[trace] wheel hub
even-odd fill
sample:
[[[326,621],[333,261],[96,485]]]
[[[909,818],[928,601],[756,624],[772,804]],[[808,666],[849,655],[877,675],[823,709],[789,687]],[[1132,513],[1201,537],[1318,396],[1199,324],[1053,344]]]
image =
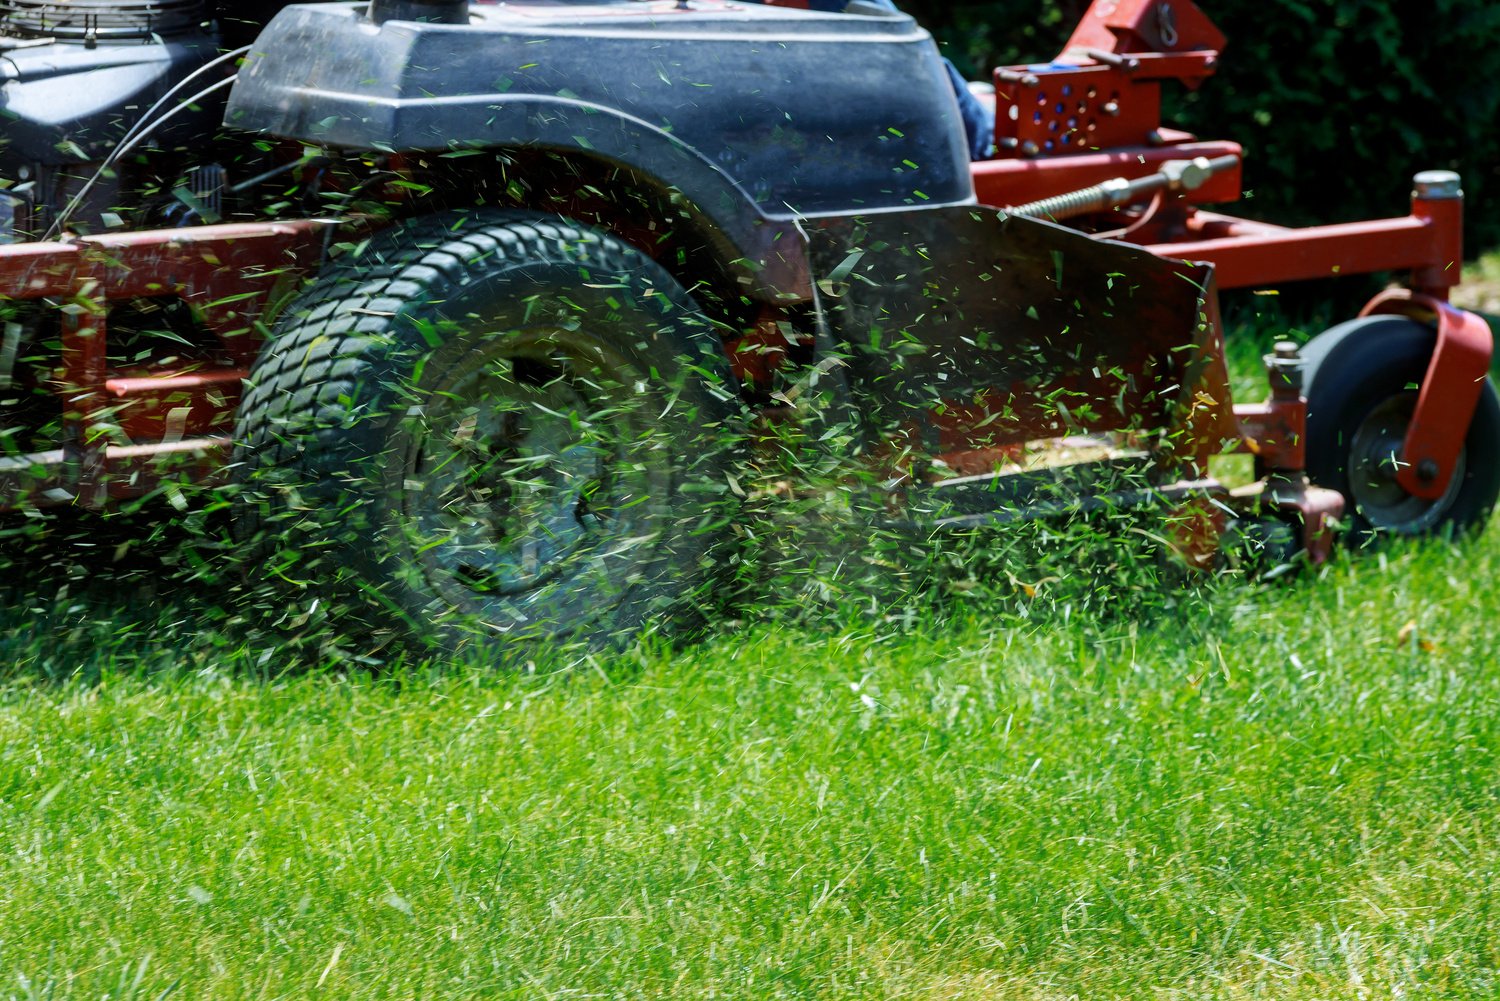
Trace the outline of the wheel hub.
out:
[[[620,534],[630,535],[631,509],[650,493],[647,473],[624,459],[630,436],[629,410],[619,398],[621,386],[592,371],[580,374],[576,359],[532,347],[503,353],[468,368],[433,396],[418,457],[409,469],[408,489],[421,498],[414,511],[424,559],[437,573],[439,586],[457,587],[474,598],[521,596],[567,577],[592,560],[604,559],[600,548]]]
[[[1349,476],[1350,490],[1359,512],[1375,529],[1401,534],[1421,534],[1439,524],[1463,487],[1467,456],[1461,450],[1445,493],[1435,501],[1412,496],[1398,482],[1397,475],[1402,465],[1400,455],[1415,406],[1416,394],[1408,392],[1392,396],[1375,407],[1359,425],[1351,441]]]

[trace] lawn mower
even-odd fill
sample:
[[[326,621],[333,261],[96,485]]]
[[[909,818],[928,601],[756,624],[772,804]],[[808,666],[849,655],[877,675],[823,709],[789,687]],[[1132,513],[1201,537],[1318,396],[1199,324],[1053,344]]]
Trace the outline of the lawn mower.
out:
[[[1112,506],[1179,510],[1178,549],[1207,565],[1228,535],[1287,539],[1312,562],[1328,558],[1338,523],[1352,538],[1439,533],[1482,525],[1500,491],[1500,405],[1488,380],[1492,335],[1481,318],[1448,305],[1462,257],[1460,181],[1449,171],[1416,174],[1409,216],[1294,230],[1218,212],[1240,196],[1240,146],[1179,133],[1161,124],[1162,85],[1196,87],[1214,73],[1225,38],[1188,0],[1095,0],[1056,60],[995,70],[992,155],[971,161],[952,79],[930,35],[908,16],[857,0],[838,13],[730,0],[385,0],[218,8],[206,0],[0,0],[6,126],[0,194],[0,507],[27,514],[52,505],[104,509],[159,496],[182,508],[187,487],[223,493],[249,571],[293,595],[338,595],[362,624],[449,647],[624,632],[670,616],[715,579],[761,426],[805,421],[888,483],[893,514],[956,529]],[[1378,271],[1409,271],[1410,281],[1301,347],[1284,341],[1267,357],[1268,403],[1232,404],[1217,290]],[[1211,475],[1209,459],[1235,451],[1253,456],[1255,482],[1230,489]]]

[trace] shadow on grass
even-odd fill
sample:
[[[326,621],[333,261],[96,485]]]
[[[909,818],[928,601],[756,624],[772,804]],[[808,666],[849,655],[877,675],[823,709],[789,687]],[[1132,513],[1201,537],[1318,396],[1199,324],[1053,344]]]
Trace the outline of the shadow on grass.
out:
[[[785,518],[785,512],[749,513],[746,520],[755,543],[744,548],[740,581],[712,597],[699,628],[688,632],[655,631],[603,649],[549,644],[511,660],[511,668],[545,675],[586,661],[614,675],[642,662],[642,649],[660,657],[684,646],[730,640],[746,628],[791,628],[822,635],[849,630],[897,634],[978,618],[997,628],[1033,629],[1128,620],[1143,629],[1182,629],[1191,621],[1211,619],[1224,577],[1188,573],[1165,552],[1149,518],[1136,513],[941,535],[869,530],[867,526]],[[485,658],[415,656],[345,634],[311,595],[248,589],[236,565],[225,511],[199,507],[183,512],[150,503],[127,515],[61,511],[0,519],[0,682],[92,684],[112,675],[177,675],[200,672],[269,679],[312,670],[372,670],[394,675],[491,669]]]
[[[113,672],[150,673],[213,670],[272,675],[316,662],[305,654],[287,659],[277,638],[257,631],[245,615],[244,586],[229,552],[227,517],[211,508],[195,508],[183,513],[157,502],[126,513],[102,514],[67,510],[5,515],[0,527],[0,680],[92,683]]]

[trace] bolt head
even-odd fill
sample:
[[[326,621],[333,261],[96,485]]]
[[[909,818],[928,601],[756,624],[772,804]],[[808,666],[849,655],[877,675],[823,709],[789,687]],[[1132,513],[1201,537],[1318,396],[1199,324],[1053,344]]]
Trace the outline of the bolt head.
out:
[[[1419,480],[1426,482],[1431,482],[1436,479],[1439,470],[1438,465],[1433,459],[1428,458],[1420,461],[1416,468],[1416,474]]]

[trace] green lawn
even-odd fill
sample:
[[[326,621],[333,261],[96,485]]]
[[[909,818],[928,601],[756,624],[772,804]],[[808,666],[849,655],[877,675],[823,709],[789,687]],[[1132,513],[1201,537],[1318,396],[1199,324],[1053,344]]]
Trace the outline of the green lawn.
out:
[[[450,663],[374,673],[355,665],[301,664],[216,620],[213,587],[145,587],[155,564],[126,556],[100,585],[83,580],[90,559],[110,565],[130,526],[85,549],[14,566],[0,654],[0,998],[536,997],[1295,998],[1491,997],[1500,994],[1500,672],[1496,672],[1500,528],[1473,542],[1393,549],[1267,586],[1235,580],[1166,587],[1130,565],[1128,538],[1075,574],[1029,565],[979,582],[951,579],[904,603],[786,620],[769,611],[676,651],[661,644],[508,675]],[[161,540],[143,546],[155,560],[175,552]]]

